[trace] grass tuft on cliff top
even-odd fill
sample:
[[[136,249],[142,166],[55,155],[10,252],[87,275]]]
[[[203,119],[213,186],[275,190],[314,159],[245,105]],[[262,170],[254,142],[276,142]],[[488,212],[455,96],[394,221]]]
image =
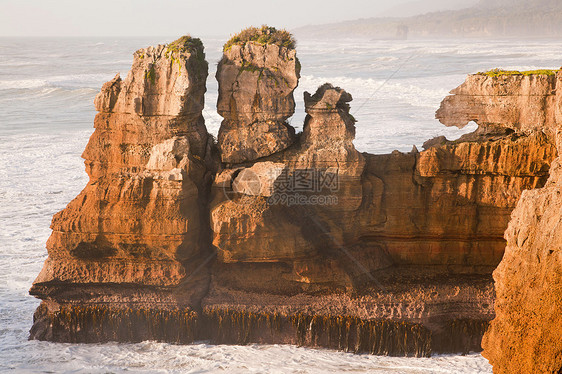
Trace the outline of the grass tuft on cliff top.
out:
[[[526,76],[535,75],[554,75],[559,71],[557,70],[544,69],[538,70],[520,71],[510,70],[495,69],[485,72],[480,72],[476,74],[481,75],[485,75],[489,77],[496,77],[514,75],[522,75]]]
[[[203,50],[203,45],[202,41],[198,38],[194,38],[189,35],[184,35],[178,39],[168,44],[167,47],[168,51],[173,52],[187,52],[191,53],[195,51]]]
[[[239,45],[243,46],[250,42],[254,42],[265,45],[273,44],[289,48],[295,48],[296,42],[292,34],[283,29],[279,30],[275,28],[264,25],[259,28],[255,27],[250,27],[243,30],[239,33],[231,37],[223,47],[223,51],[227,51],[234,45]]]

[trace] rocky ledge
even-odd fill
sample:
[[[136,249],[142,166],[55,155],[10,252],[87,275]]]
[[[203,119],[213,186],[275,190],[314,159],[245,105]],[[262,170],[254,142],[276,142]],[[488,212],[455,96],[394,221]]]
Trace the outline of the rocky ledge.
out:
[[[95,131],[83,155],[90,181],[78,197],[52,219],[53,233],[47,244],[49,257],[30,292],[44,301],[35,314],[31,339],[78,342],[158,340],[185,343],[203,339],[218,343],[287,343],[383,354],[424,356],[436,352],[466,352],[480,349],[480,339],[494,314],[494,291],[491,273],[501,260],[506,244],[502,236],[522,192],[546,186],[550,163],[559,155],[550,125],[514,126],[508,120],[490,125],[485,108],[478,107],[482,117],[469,116],[480,125],[479,130],[454,142],[441,138],[426,143],[426,151],[380,155],[363,154],[354,149],[355,120],[349,113],[352,96],[343,89],[325,83],[313,94],[305,93],[306,120],[300,135],[285,121],[294,111],[293,91],[298,83],[300,68],[290,34],[265,27],[244,31],[227,43],[216,75],[219,82],[218,112],[224,117],[216,144],[206,132],[202,112],[207,69],[201,41],[186,36],[171,44],[136,51],[132,68],[125,81],[118,77],[105,84],[96,99]],[[471,112],[474,102],[447,97],[437,116],[446,124],[464,125],[457,113]],[[480,87],[465,91],[478,96]],[[530,85],[544,81],[538,76]]]

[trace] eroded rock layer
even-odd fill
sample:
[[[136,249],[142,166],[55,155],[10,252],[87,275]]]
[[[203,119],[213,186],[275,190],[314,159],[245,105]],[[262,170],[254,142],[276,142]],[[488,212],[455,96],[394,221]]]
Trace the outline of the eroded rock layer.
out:
[[[561,159],[557,158],[552,165],[548,182],[543,188],[524,192],[513,214],[506,233],[507,247],[502,261],[494,273],[495,286],[497,297],[495,308],[496,316],[483,340],[484,355],[494,367],[494,373],[560,373],[562,369],[562,296],[562,174]],[[562,150],[561,139],[558,135],[558,148]]]
[[[187,260],[195,262],[207,250],[205,201],[211,162],[210,145],[202,114],[207,67],[201,42],[197,39],[184,37],[173,43],[135,51],[133,66],[124,81],[118,76],[104,85],[94,102],[98,113],[95,119],[95,130],[83,154],[90,179],[86,187],[65,209],[54,216],[51,227],[53,231],[47,245],[49,256],[30,292],[46,300],[62,290],[83,287],[85,296],[68,295],[58,300],[73,303],[103,302],[104,297],[97,297],[95,289],[110,283],[116,287],[164,287],[163,294],[185,282],[193,270]],[[190,307],[192,294],[201,293],[195,288],[181,291],[185,307]],[[132,298],[126,302],[140,301],[139,295],[125,291]],[[111,301],[125,300],[128,296],[117,295]],[[58,309],[57,305],[46,305],[46,309]]]
[[[489,74],[483,73],[471,75],[462,85],[451,91],[452,95],[444,99],[437,113],[437,118],[447,126],[453,126],[464,127],[468,122],[473,121],[484,127],[498,127],[521,131],[555,129],[558,123],[562,123],[562,114],[559,104],[562,100],[562,94],[555,89],[562,84],[562,72],[545,71],[541,74]]]
[[[216,77],[219,84],[218,113],[224,118],[218,136],[218,141],[222,161],[229,164],[250,161],[284,150],[295,141],[295,130],[285,121],[294,114],[295,104],[292,92],[297,86],[300,75],[300,67],[294,48],[273,44],[264,44],[251,41],[241,45],[236,44],[226,48],[218,67]]]
[[[481,130],[456,142],[443,141],[425,151],[384,155],[359,154],[353,146],[354,120],[348,113],[351,94],[326,84],[313,95],[305,94],[306,119],[303,133],[292,148],[249,164],[241,164],[222,170],[215,180],[211,208],[213,243],[218,253],[208,294],[202,301],[203,310],[235,310],[240,313],[283,312],[289,315],[353,316],[366,320],[396,320],[423,326],[431,340],[430,349],[436,351],[459,351],[478,350],[487,323],[493,316],[494,293],[490,274],[501,259],[506,244],[502,236],[521,191],[542,186],[547,179],[549,163],[558,154],[550,136],[542,131],[522,132]],[[326,180],[338,181],[335,186],[324,184],[325,189],[312,189]],[[312,202],[311,197],[324,197],[321,204]]]
[[[544,187],[539,184],[532,191],[523,191],[505,233],[507,245],[503,259],[493,274],[496,294],[495,317],[483,340],[484,355],[494,367],[494,373],[560,373],[562,369],[562,318],[560,318],[562,294],[560,290],[562,286],[560,245],[562,241],[558,232],[561,217],[560,210],[560,193],[562,186],[560,158],[556,158],[550,167],[549,178]],[[562,95],[559,91],[562,77],[562,71],[518,72],[493,71],[488,73],[471,76],[444,101],[437,115],[446,125],[464,125],[467,121],[474,120],[485,125],[486,129],[497,133],[499,127],[506,127],[517,133],[522,131],[535,137],[543,131],[547,139],[556,139],[560,152],[560,105]],[[528,152],[543,151],[553,148],[554,140],[549,140],[550,146],[537,148],[529,145],[517,150],[521,158],[514,164],[504,163],[507,167],[527,165],[528,170],[544,169],[546,164],[539,165],[527,158]]]
[[[295,110],[292,95],[298,79],[298,62],[292,44],[279,43],[271,29],[263,28],[241,43],[229,45],[218,68],[220,114],[225,118],[219,132],[218,149],[209,140],[201,114],[207,67],[199,40],[184,38],[171,44],[137,51],[131,72],[124,81],[117,77],[104,85],[96,100],[96,129],[84,153],[90,181],[83,192],[52,220],[53,233],[48,243],[49,257],[31,292],[45,301],[36,312],[31,337],[59,341],[137,341],[147,339],[185,343],[204,338],[217,343],[288,343],[382,354],[426,356],[433,352],[466,352],[480,349],[480,339],[493,314],[494,296],[491,273],[501,259],[505,245],[503,234],[521,192],[545,185],[550,164],[557,155],[549,125],[520,127],[507,123],[484,121],[476,132],[453,142],[438,138],[426,143],[426,151],[383,155],[360,154],[354,147],[355,119],[349,114],[352,96],[341,88],[326,84],[304,97],[307,115],[302,134],[295,136],[284,122]],[[440,112],[441,121],[462,125],[455,111]]]

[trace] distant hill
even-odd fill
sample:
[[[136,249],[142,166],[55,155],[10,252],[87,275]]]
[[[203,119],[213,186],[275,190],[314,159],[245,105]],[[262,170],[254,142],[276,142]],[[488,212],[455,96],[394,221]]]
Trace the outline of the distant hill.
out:
[[[465,9],[433,12],[415,16],[405,17],[383,17],[363,19],[323,25],[307,26],[293,30],[295,34],[313,38],[334,37],[357,37],[373,39],[436,38],[453,38],[464,37],[485,38],[489,37],[516,38],[551,37],[560,37],[562,33],[562,0],[484,0],[471,7]]]
[[[411,0],[405,3],[400,3],[389,7],[372,16],[375,17],[409,17],[436,11],[455,10],[464,9],[473,6],[479,2],[479,0]]]

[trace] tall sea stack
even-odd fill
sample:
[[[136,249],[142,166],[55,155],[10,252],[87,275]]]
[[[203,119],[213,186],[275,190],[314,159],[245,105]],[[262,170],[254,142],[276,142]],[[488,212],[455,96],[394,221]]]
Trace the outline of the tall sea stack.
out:
[[[44,300],[37,313],[31,337],[59,341],[93,341],[124,338],[119,332],[99,326],[77,331],[70,320],[60,320],[65,313],[78,315],[77,307],[85,313],[112,313],[120,316],[130,313],[131,309],[144,310],[178,308],[190,313],[205,287],[199,285],[208,275],[203,271],[193,272],[199,259],[209,252],[205,202],[212,167],[211,146],[202,115],[208,70],[201,40],[189,37],[183,37],[172,43],[135,51],[133,66],[124,81],[118,76],[103,86],[94,103],[98,112],[94,122],[95,130],[83,154],[90,179],[84,190],[61,212],[54,216],[51,227],[53,232],[47,243],[49,257],[30,292]],[[130,332],[131,336],[146,339],[159,337],[140,329]]]
[[[250,28],[235,36],[225,44],[223,56],[218,65],[216,76],[219,84],[218,113],[224,117],[218,136],[218,144],[221,151],[222,162],[229,164],[250,161],[284,150],[295,141],[295,131],[286,121],[294,112],[295,106],[293,91],[297,87],[300,74],[300,65],[296,56],[295,43],[290,34],[267,26],[260,28]]]

